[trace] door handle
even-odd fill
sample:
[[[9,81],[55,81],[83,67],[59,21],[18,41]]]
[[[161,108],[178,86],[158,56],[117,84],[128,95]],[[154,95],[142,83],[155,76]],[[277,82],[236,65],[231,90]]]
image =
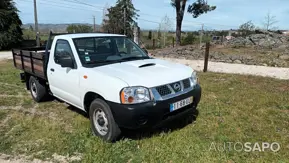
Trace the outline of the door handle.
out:
[[[49,69],[53,72],[55,71],[53,68]]]

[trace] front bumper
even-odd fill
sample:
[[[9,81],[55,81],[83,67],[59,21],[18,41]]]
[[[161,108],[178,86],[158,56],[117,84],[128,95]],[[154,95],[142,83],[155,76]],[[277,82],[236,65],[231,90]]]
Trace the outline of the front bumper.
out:
[[[162,101],[154,101],[140,104],[136,104],[128,105],[115,103],[111,102],[107,102],[110,107],[116,122],[120,127],[131,129],[136,129],[138,128],[154,126],[172,117],[179,117],[179,116],[192,114],[195,110],[201,98],[201,87],[197,84],[193,90],[184,94]],[[192,96],[194,96],[193,103],[185,107],[172,112],[170,112],[170,104]]]

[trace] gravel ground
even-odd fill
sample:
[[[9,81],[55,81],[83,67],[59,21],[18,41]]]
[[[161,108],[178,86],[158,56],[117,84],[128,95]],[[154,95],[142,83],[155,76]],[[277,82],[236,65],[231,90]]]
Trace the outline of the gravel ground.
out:
[[[280,68],[274,67],[258,66],[252,65],[236,64],[217,62],[209,62],[208,65],[208,71],[215,72],[228,73],[235,74],[239,74],[254,75],[259,76],[270,77],[280,79],[289,80],[289,68]],[[162,58],[158,57],[159,59],[163,59],[183,64],[190,66],[197,71],[203,71],[204,64],[204,60],[188,60],[182,59],[166,58]]]
[[[12,59],[12,52],[10,51],[1,51],[0,54],[0,60],[7,59]]]
[[[216,62],[209,62],[208,67],[208,71],[215,72],[227,73],[240,74],[252,75],[268,77],[276,78],[280,79],[289,80],[289,68],[279,68],[275,67],[257,66],[252,65],[236,64],[226,63]],[[157,58],[171,61],[187,65],[198,71],[202,71],[203,69],[204,61],[202,60],[187,60],[183,59],[165,58],[157,57]],[[9,50],[5,52],[0,52],[0,60],[8,59],[12,59],[12,54]]]

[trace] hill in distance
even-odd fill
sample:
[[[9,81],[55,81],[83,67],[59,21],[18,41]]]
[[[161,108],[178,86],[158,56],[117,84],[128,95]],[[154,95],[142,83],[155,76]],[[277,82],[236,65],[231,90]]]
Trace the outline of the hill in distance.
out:
[[[40,34],[41,33],[49,33],[50,30],[54,32],[61,33],[66,32],[66,28],[70,25],[72,24],[38,24]],[[25,29],[27,29],[31,26],[32,26],[34,30],[34,24],[32,23],[27,23],[29,24],[24,24],[21,26]],[[74,25],[87,25],[93,27],[93,24],[76,23],[71,23]],[[101,26],[97,24],[96,27],[97,30],[100,29]]]

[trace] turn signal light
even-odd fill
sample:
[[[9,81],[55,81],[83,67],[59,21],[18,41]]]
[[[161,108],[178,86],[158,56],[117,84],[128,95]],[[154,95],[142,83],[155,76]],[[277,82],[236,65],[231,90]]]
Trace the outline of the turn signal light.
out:
[[[121,102],[124,103],[125,103],[125,96],[123,90],[121,93]]]
[[[126,101],[124,92],[121,92],[121,101],[122,103],[126,103]],[[133,103],[134,101],[134,97],[130,96],[127,98],[127,102],[129,103]]]

